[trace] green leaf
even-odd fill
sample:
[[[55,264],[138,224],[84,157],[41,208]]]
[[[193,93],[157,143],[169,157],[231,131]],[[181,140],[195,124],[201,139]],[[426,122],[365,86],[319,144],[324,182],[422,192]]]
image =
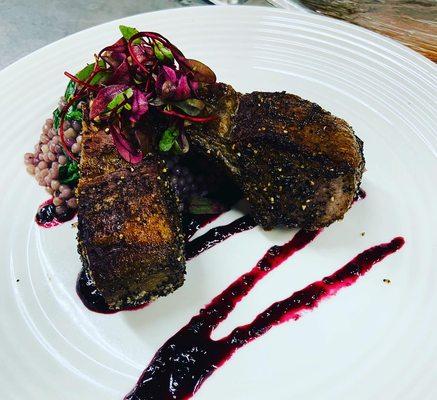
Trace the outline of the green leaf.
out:
[[[82,121],[83,117],[82,111],[75,108],[76,107],[71,106],[65,116],[65,119],[68,120]]]
[[[224,211],[224,206],[218,202],[214,200],[204,197],[199,197],[195,196],[190,198],[189,202],[189,206],[188,208],[190,213],[195,214],[218,214]]]
[[[183,101],[177,102],[174,103],[174,105],[183,111],[187,114],[191,116],[196,116],[200,114],[205,107],[205,103],[202,101],[198,99],[190,98],[192,99],[187,99]]]
[[[99,84],[104,82],[108,79],[111,74],[111,72],[107,71],[100,71],[90,80],[90,84],[93,85]]]
[[[135,28],[133,27],[129,27],[124,25],[120,25],[119,28],[122,35],[128,42],[131,38],[131,37],[140,32]],[[134,44],[137,44],[141,42],[140,38],[138,38],[133,41]]]
[[[161,62],[163,62],[165,60],[165,56],[164,55],[157,45],[154,45],[153,47],[154,53],[157,59]]]
[[[179,129],[175,126],[170,126],[172,127],[167,128],[162,135],[162,136],[159,143],[159,147],[160,151],[165,152],[166,152],[170,151],[174,144],[179,134]]]
[[[89,64],[77,73],[76,76],[79,80],[84,81],[86,81],[94,70],[95,63],[90,63],[92,64]]]
[[[79,167],[77,162],[69,159],[65,165],[61,165],[59,168],[59,179],[60,183],[64,184],[68,184],[70,186],[76,186],[79,179]]]
[[[76,83],[70,80],[68,84],[65,92],[64,97],[67,102],[72,98],[74,94],[76,89]]]
[[[129,88],[118,94],[109,102],[107,106],[107,110],[112,110],[116,108],[127,98],[129,99],[133,95],[133,91],[132,88]]]
[[[90,63],[92,64],[89,64],[77,73],[76,76],[79,80],[84,81],[86,81],[90,76],[94,70],[95,63]],[[110,71],[100,71],[93,77],[89,83],[92,85],[96,85],[96,84],[104,82],[110,75]],[[103,68],[107,67],[106,66],[104,61],[100,59],[98,65]]]
[[[60,123],[60,112],[58,108],[56,108],[53,112],[53,123],[55,130],[58,130]]]
[[[162,42],[158,41],[155,41],[156,46],[159,50],[162,55],[166,58],[171,61],[175,60],[174,59],[173,53],[166,47],[164,46]]]

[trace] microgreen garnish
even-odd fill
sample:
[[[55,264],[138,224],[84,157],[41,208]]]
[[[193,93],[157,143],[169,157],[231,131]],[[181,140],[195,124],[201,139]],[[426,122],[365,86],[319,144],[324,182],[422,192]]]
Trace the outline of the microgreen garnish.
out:
[[[93,71],[95,66],[95,63],[91,63],[93,64],[89,64],[86,66],[76,74],[77,79],[81,81],[86,81],[89,77]]]
[[[60,183],[65,184],[67,184],[72,187],[76,186],[79,179],[79,169],[78,164],[77,162],[70,159],[68,159],[66,164],[59,167],[59,179]]]
[[[159,143],[159,148],[162,152],[166,152],[170,151],[175,143],[177,138],[179,134],[179,130],[176,126],[172,126],[168,128],[163,132],[163,133]]]
[[[138,33],[140,32],[136,29],[136,28],[123,25],[121,25],[120,24],[119,29],[122,34],[123,38],[127,40],[127,41],[131,39],[130,38]],[[141,43],[140,42],[140,40],[137,40],[135,44]]]
[[[126,160],[132,163],[141,162],[142,154],[138,147],[138,140],[132,140],[152,110],[163,114],[168,124],[158,143],[159,151],[166,152],[186,153],[190,147],[184,131],[184,123],[205,123],[215,118],[203,101],[198,98],[198,88],[200,83],[214,83],[216,79],[214,72],[201,62],[185,58],[182,52],[162,35],[154,32],[139,32],[136,28],[120,25],[122,37],[116,43],[103,49],[95,57],[95,61],[86,66],[75,75],[65,72],[70,79],[65,95],[66,104],[62,110],[54,113],[55,127],[58,131],[66,154],[74,161],[74,156],[67,148],[63,132],[63,120],[82,120],[82,111],[77,107],[80,100],[89,101],[90,121],[96,125],[102,124],[109,129],[120,155]]]
[[[156,43],[153,47],[154,53],[156,57],[160,62],[165,62],[167,59],[170,63],[174,61],[173,53],[158,40],[154,42]]]
[[[128,88],[126,89],[120,93],[118,93],[108,104],[106,109],[110,111],[118,107],[124,102],[132,97],[133,93],[133,89],[132,88]],[[124,107],[129,106],[130,106],[127,102]],[[128,110],[131,108],[127,108]]]

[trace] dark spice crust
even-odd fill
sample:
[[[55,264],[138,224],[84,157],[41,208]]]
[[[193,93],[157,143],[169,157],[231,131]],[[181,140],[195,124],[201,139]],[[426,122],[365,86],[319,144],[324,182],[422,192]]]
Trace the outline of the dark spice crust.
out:
[[[196,124],[186,127],[193,153],[200,155],[225,174],[237,185],[248,202],[254,219],[266,229],[280,225],[310,229],[320,228],[342,218],[351,205],[358,190],[364,168],[363,144],[346,122],[332,115],[317,105],[290,94],[256,92],[244,95],[237,93],[230,85],[217,84],[200,87],[199,96],[214,108],[217,119],[205,125]],[[102,131],[84,133],[81,160],[81,177],[78,188],[79,250],[83,263],[112,309],[120,309],[128,305],[137,305],[169,293],[183,284],[185,270],[184,245],[178,201],[172,188],[163,162],[155,155],[148,155],[139,166],[132,166],[121,159],[113,145],[111,137]]]
[[[193,127],[190,133],[196,149],[227,168],[229,174],[241,189],[251,208],[251,213],[258,223],[268,229],[279,225],[312,229],[320,228],[342,218],[351,205],[359,186],[364,168],[363,143],[345,121],[332,115],[316,104],[283,92],[269,93],[261,92],[239,95],[229,85],[218,84],[202,87],[202,98],[218,107],[219,119],[208,126]]]
[[[84,143],[81,160],[81,177],[78,189],[79,206],[78,211],[78,248],[84,266],[89,272],[111,309],[117,310],[127,306],[138,305],[169,293],[183,284],[185,269],[184,246],[181,217],[178,208],[178,200],[169,182],[169,178],[164,162],[154,155],[149,155],[138,166],[132,166],[120,158],[109,135],[101,131],[83,134]]]

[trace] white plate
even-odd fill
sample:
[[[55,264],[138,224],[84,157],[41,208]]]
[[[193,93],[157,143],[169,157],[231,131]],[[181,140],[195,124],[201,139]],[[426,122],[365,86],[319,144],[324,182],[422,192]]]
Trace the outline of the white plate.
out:
[[[307,12],[312,12],[308,8],[302,5],[299,0],[267,0],[267,2],[277,7],[289,10]],[[212,3],[219,5],[235,5],[239,3],[245,3],[245,1],[231,0],[208,0]]]
[[[75,71],[91,59],[94,52],[116,40],[120,23],[161,32],[177,44],[188,56],[202,60],[215,69],[218,77],[241,91],[264,90],[286,90],[316,102],[350,122],[365,144],[367,167],[363,185],[369,197],[354,206],[343,221],[328,227],[317,240],[261,282],[216,331],[214,338],[226,333],[237,324],[246,323],[267,306],[307,284],[334,271],[363,249],[402,234],[407,242],[403,249],[379,264],[353,287],[344,290],[298,321],[281,325],[239,351],[202,386],[195,399],[289,399],[312,400],[345,399],[423,400],[437,398],[437,335],[436,204],[436,65],[395,42],[359,28],[322,16],[251,7],[200,7],[138,15],[83,31],[35,52],[0,72],[1,191],[0,348],[0,396],[2,400],[119,400],[127,393],[161,344],[188,321],[209,300],[243,272],[248,270],[269,246],[287,241],[292,232],[255,230],[236,236],[188,263],[186,284],[177,292],[140,311],[103,316],[86,310],[75,294],[75,279],[81,266],[75,248],[75,230],[68,224],[44,231],[33,223],[34,210],[47,196],[25,172],[21,155],[33,148],[45,118],[49,116],[65,86],[64,70]],[[235,210],[219,219],[218,224],[235,219]],[[384,278],[392,280],[390,285],[382,283]]]

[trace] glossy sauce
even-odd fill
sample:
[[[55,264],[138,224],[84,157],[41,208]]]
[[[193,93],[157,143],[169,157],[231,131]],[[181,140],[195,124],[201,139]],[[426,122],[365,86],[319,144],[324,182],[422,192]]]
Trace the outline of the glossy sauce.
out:
[[[362,200],[362,199],[366,198],[367,195],[365,191],[361,188],[360,187],[355,197],[354,201]]]
[[[49,228],[57,226],[65,222],[72,220],[76,216],[76,212],[70,209],[66,211],[63,215],[57,216],[55,212],[55,207],[53,203],[53,199],[49,199],[42,204],[38,207],[38,211],[35,217],[35,220],[38,225],[44,228]]]
[[[126,396],[124,400],[147,400],[190,399],[209,376],[219,367],[228,360],[237,349],[267,332],[272,327],[289,320],[297,320],[304,311],[313,309],[323,300],[334,295],[341,289],[349,286],[371,269],[373,265],[400,249],[404,244],[404,239],[400,237],[395,238],[390,242],[381,244],[362,252],[333,274],[311,284],[287,298],[273,304],[257,316],[250,324],[236,328],[227,336],[219,340],[212,340],[210,336],[219,323],[225,319],[243,297],[247,295],[257,282],[299,250],[303,248],[318,235],[320,231],[305,231],[301,230],[287,243],[281,246],[272,246],[251,271],[243,275],[217,296],[184,327],[165,343],[158,351],[140,378],[135,388]]]
[[[206,233],[201,236],[186,243],[186,248],[185,252],[187,261],[227,239],[233,235],[253,228],[257,225],[251,216],[246,215],[226,225],[216,227],[211,229]]]
[[[83,267],[77,279],[76,287],[76,291],[79,297],[85,306],[91,311],[104,314],[114,314],[120,311],[133,311],[144,308],[150,303],[142,303],[138,305],[134,305],[126,306],[119,310],[114,310],[110,308],[100,291],[96,287],[94,282],[89,275],[87,270]]]
[[[216,220],[221,214],[185,214],[183,220],[183,228],[186,240],[187,241],[193,237],[195,233],[203,227]]]

